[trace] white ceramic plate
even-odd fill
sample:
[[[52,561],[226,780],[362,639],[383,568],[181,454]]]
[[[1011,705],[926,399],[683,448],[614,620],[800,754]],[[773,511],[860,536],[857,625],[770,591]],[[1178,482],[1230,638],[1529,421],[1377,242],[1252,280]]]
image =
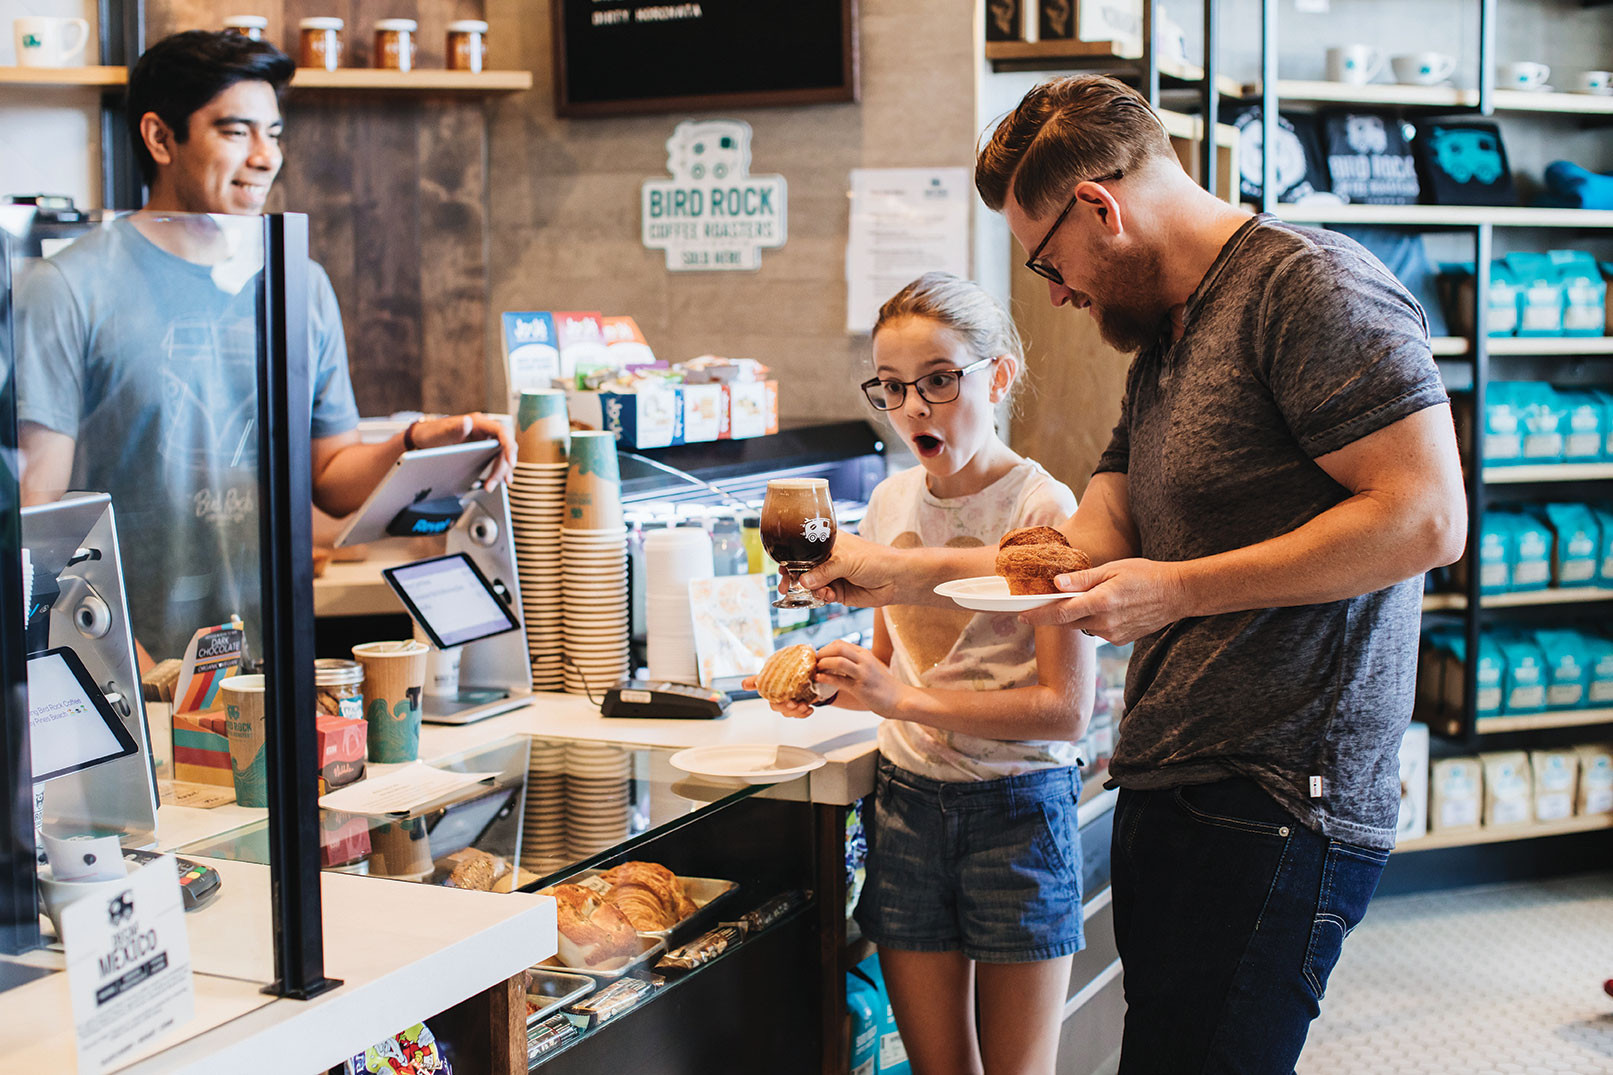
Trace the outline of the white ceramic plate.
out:
[[[814,770],[826,764],[826,757],[802,747],[762,743],[694,747],[677,752],[668,760],[673,767],[696,776],[747,784],[769,784],[781,782]]]
[[[994,575],[949,581],[935,587],[934,592],[967,609],[988,612],[1015,613],[1037,608],[1060,600],[1069,595],[1064,593],[1028,595],[1014,595],[1009,593],[1007,579]]]

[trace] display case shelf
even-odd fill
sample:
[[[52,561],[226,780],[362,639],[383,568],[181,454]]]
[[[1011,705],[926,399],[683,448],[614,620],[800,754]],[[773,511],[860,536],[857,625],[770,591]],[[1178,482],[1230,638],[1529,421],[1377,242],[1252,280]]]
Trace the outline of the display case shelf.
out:
[[[1489,829],[1468,830],[1454,833],[1432,833],[1426,836],[1399,842],[1394,850],[1397,854],[1514,841],[1605,830],[1613,827],[1613,815],[1601,814],[1574,817],[1558,821]]]
[[[1296,223],[1418,226],[1435,228],[1450,227],[1473,227],[1484,224],[1502,227],[1576,228],[1613,228],[1613,210],[1564,209],[1510,206],[1309,204],[1300,205],[1282,204],[1272,210],[1277,217]]]
[[[1288,102],[1339,104],[1358,104],[1363,106],[1444,109],[1476,108],[1479,102],[1478,90],[1445,86],[1421,86],[1394,84],[1353,85],[1328,81],[1280,80],[1276,84],[1278,97]],[[1492,98],[1495,111],[1572,115],[1613,115],[1613,96],[1587,93],[1497,90]],[[1247,98],[1258,97],[1262,91],[1259,82],[1242,86],[1242,95]]]
[[[1542,729],[1589,726],[1613,723],[1613,708],[1596,708],[1592,709],[1562,710],[1515,716],[1480,717],[1476,722],[1476,730],[1481,734],[1491,734]]]
[[[433,70],[398,71],[360,68],[344,68],[333,71],[298,68],[291,84],[297,90],[348,90],[417,93],[499,94],[530,90],[533,78],[531,71],[485,71],[477,73],[463,71]],[[114,66],[93,66],[72,68],[0,67],[0,84],[34,87],[71,86],[111,87],[125,85],[127,77],[126,68]]]
[[[1578,587],[1574,588],[1558,588],[1512,593],[1486,594],[1481,601],[1483,608],[1514,608],[1613,601],[1613,589],[1596,587]],[[1467,597],[1462,594],[1425,594],[1423,601],[1423,611],[1461,611],[1467,609]]]
[[[1591,337],[1490,337],[1487,343],[1490,356],[1565,357],[1613,355],[1613,336]],[[1443,336],[1431,338],[1433,353],[1436,357],[1464,356],[1471,353],[1473,342],[1466,336]]]
[[[1597,481],[1613,479],[1613,463],[1555,463],[1535,465],[1486,467],[1483,473],[1487,485]]]

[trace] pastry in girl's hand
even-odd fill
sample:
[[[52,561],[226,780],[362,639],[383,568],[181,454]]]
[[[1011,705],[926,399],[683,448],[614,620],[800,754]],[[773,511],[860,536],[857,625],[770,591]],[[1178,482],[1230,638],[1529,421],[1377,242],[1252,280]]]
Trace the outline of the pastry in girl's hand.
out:
[[[1007,579],[1010,593],[1016,595],[1059,593],[1053,579],[1060,574],[1089,569],[1092,565],[1086,554],[1072,547],[1062,533],[1052,527],[1036,526],[1009,531],[1000,541],[994,571]]]
[[[763,699],[773,704],[792,702],[805,705],[811,705],[827,699],[813,679],[817,663],[816,652],[810,645],[798,644],[776,651],[764,663],[756,678],[756,689]]]

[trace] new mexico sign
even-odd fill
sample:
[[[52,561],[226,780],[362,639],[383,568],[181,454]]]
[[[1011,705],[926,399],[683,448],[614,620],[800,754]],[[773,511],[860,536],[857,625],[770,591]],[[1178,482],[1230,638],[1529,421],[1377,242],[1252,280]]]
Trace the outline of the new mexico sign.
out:
[[[680,122],[666,143],[670,178],[647,179],[641,187],[642,237],[645,247],[664,250],[668,271],[759,270],[762,249],[782,246],[787,238],[786,183],[780,175],[753,176],[749,175],[751,128],[743,121],[713,120]]]

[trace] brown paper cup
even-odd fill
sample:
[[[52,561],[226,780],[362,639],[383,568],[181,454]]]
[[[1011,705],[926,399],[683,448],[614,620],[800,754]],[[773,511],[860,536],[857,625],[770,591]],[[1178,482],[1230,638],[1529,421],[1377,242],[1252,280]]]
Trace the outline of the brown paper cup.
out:
[[[559,390],[522,393],[517,411],[516,424],[517,459],[523,463],[553,464],[567,462],[571,435],[565,394]]]
[[[409,820],[378,825],[370,834],[371,843],[370,874],[392,877],[423,879],[434,870],[428,835],[423,818]]]
[[[352,648],[352,655],[365,669],[363,692],[366,707],[368,760],[380,763],[406,762],[418,759],[422,696],[430,646],[414,640],[368,642]]]
[[[261,675],[242,675],[225,678],[219,685],[225,712],[225,723],[230,749],[232,776],[237,803],[242,806],[267,807],[265,678]]]
[[[579,431],[572,436],[567,477],[565,506],[562,526],[567,529],[616,529],[624,526],[615,435],[609,432]]]

